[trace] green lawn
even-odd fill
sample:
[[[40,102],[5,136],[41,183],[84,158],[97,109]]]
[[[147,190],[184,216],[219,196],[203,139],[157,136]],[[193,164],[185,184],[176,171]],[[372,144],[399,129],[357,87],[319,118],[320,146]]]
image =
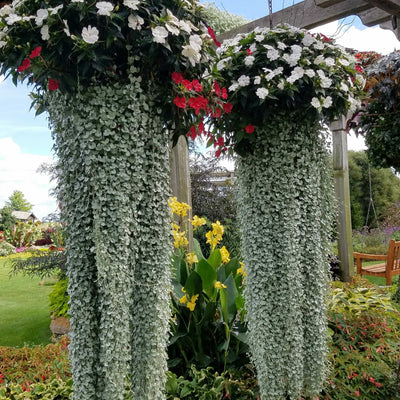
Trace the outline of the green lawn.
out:
[[[38,278],[25,277],[21,274],[9,278],[9,268],[7,259],[0,258],[0,346],[4,346],[21,347],[25,345],[30,345],[47,344],[51,342],[50,319],[48,301],[48,294],[51,292],[54,281],[47,280],[44,284],[38,284],[41,280]]]

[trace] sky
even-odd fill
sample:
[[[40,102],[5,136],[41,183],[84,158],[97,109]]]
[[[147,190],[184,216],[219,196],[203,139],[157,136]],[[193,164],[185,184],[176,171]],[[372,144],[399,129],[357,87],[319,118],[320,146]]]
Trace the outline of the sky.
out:
[[[23,192],[26,198],[33,206],[33,212],[40,219],[57,210],[57,201],[49,195],[49,191],[52,187],[49,176],[37,173],[37,169],[41,164],[54,162],[54,155],[52,151],[52,140],[46,115],[35,116],[35,111],[30,109],[29,89],[24,85],[14,86],[10,80],[0,76],[0,209],[15,189]],[[385,54],[400,48],[400,44],[392,32],[383,30],[377,27],[371,28],[365,28],[358,18],[348,17],[345,22],[346,28],[336,37],[339,44],[362,51],[372,50]],[[227,11],[244,17],[251,20],[260,18],[268,14],[268,0],[214,0],[215,5]],[[313,30],[331,36],[337,33],[339,22],[334,22]],[[360,150],[365,148],[363,141],[351,135],[348,138],[348,147],[352,150]],[[277,11],[282,8],[300,2],[300,0],[273,0],[273,11]]]

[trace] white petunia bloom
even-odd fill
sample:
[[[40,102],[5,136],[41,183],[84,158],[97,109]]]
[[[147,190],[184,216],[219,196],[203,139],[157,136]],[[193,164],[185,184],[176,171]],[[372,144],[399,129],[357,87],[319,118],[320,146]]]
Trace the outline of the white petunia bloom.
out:
[[[114,5],[111,3],[106,1],[96,2],[96,8],[98,9],[97,14],[99,15],[110,16],[114,8]]]
[[[69,38],[71,35],[68,24],[68,21],[64,19],[63,21],[64,25],[65,26],[64,31]]]
[[[321,104],[320,100],[316,97],[313,97],[311,101],[311,105],[315,108],[317,109],[321,109]]]
[[[0,16],[4,16],[12,14],[14,14],[14,8],[8,5],[6,5],[1,8],[0,9]]]
[[[250,52],[254,53],[257,49],[257,45],[254,43],[252,43],[249,48]]]
[[[249,66],[253,65],[254,61],[255,61],[255,57],[250,55],[251,56],[246,56],[245,59],[245,65],[247,66]]]
[[[141,28],[144,23],[144,19],[141,17],[137,15],[130,14],[128,18],[128,27],[135,30],[141,30]]]
[[[167,23],[166,22],[165,26],[170,33],[176,36],[178,36],[180,33],[180,31],[177,27]]]
[[[179,20],[179,28],[184,31],[190,34],[192,32],[192,28],[191,27],[188,23],[188,22],[183,20]]]
[[[366,81],[366,80],[361,74],[357,74],[355,78],[355,81],[359,83],[362,88],[364,88]]]
[[[339,63],[344,66],[349,66],[350,62],[349,64],[349,61],[343,58],[341,58],[340,60],[339,58]]]
[[[18,22],[22,20],[22,18],[16,14],[9,14],[5,19],[7,25],[12,25],[16,22]]]
[[[238,83],[234,83],[227,89],[230,91],[234,91],[238,89],[239,85]]]
[[[272,61],[277,60],[280,56],[279,51],[273,48],[273,49],[268,50],[267,53],[267,58],[268,58]]]
[[[123,3],[125,6],[133,10],[138,10],[138,6],[140,3],[140,1],[138,0],[124,0]]]
[[[217,70],[220,71],[224,69],[225,69],[227,61],[228,62],[230,58],[231,57],[224,59],[220,60],[217,64]]]
[[[293,83],[304,76],[305,71],[304,70],[302,67],[295,67],[291,74],[291,75],[287,80],[287,82],[292,83]]]
[[[200,53],[202,45],[202,40],[200,36],[198,35],[192,35],[189,39],[189,45],[187,45],[183,46],[182,55],[189,59],[190,62],[192,66],[194,66],[201,61],[201,53]]]
[[[156,28],[152,28],[153,41],[157,43],[159,43],[163,44],[167,41],[165,39],[167,38],[169,34],[165,27],[159,26],[154,27]]]
[[[201,51],[202,46],[203,42],[202,38],[198,35],[191,35],[189,39],[190,46],[191,46],[199,52]]]
[[[254,85],[257,85],[261,83],[261,76],[256,76],[254,79]]]
[[[341,82],[340,87],[340,89],[344,92],[348,92],[349,90],[348,84],[347,86],[344,82]]]
[[[84,27],[82,30],[82,37],[85,42],[89,44],[92,44],[96,43],[99,39],[99,32],[97,28],[90,25],[88,27]]]
[[[255,40],[258,42],[262,42],[264,39],[264,35],[260,34],[255,36]]]
[[[318,55],[314,60],[314,64],[317,65],[321,64],[326,61],[325,60],[325,59],[323,55]]]
[[[241,75],[238,80],[238,82],[239,86],[240,86],[244,87],[249,85],[250,83],[250,77],[246,75]]]
[[[169,22],[179,27],[179,20],[168,8],[167,10],[168,18],[168,22]]]
[[[333,102],[331,96],[327,96],[324,100],[322,106],[324,108],[328,108],[332,106]]]
[[[261,99],[265,99],[266,97],[269,93],[268,89],[264,88],[258,88],[256,92],[256,95]]]
[[[316,75],[314,70],[310,69],[306,69],[304,73],[309,77],[312,78]]]
[[[63,7],[62,3],[61,5],[55,6],[57,7],[49,8],[48,7],[48,11],[49,11],[51,15],[56,15],[60,9],[61,10]]]
[[[277,45],[278,49],[285,50],[287,46],[287,45],[282,42],[278,42],[278,43]]]
[[[2,48],[6,46],[7,44],[7,42],[2,40],[0,40],[0,48]]]
[[[268,81],[272,80],[274,77],[280,75],[283,71],[283,67],[278,67],[278,68],[273,71],[272,71],[265,76],[265,79]]]
[[[324,88],[330,88],[332,84],[332,80],[330,78],[326,77],[321,77],[321,87]]]
[[[43,25],[40,30],[41,35],[42,39],[42,40],[46,41],[50,39],[49,30],[49,26],[47,25]]]
[[[317,42],[313,44],[313,47],[318,50],[322,50],[325,46],[323,42],[319,41],[315,41]]]
[[[46,9],[39,9],[36,14],[35,22],[37,26],[42,26],[44,20],[47,19],[48,15],[48,10]]]
[[[333,58],[329,57],[325,59],[325,62],[327,66],[334,66],[335,64],[335,60]]]
[[[36,18],[35,16],[25,16],[21,18],[23,19],[21,20],[25,21],[29,21]]]
[[[284,90],[285,85],[285,81],[282,79],[277,86],[280,90]]]
[[[305,33],[305,35],[302,41],[302,44],[306,47],[308,47],[316,41],[316,40],[311,34],[307,33]]]

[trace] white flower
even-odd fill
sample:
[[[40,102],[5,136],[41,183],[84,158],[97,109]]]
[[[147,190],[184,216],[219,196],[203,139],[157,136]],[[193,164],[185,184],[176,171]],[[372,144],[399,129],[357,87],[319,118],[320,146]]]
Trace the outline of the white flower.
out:
[[[177,27],[167,23],[165,25],[168,31],[174,35],[177,36],[180,34],[180,30]]]
[[[277,49],[285,50],[287,46],[282,42],[278,42],[277,47],[279,48]]]
[[[64,19],[63,21],[64,25],[65,26],[64,31],[69,38],[71,35],[68,24],[68,21]]]
[[[332,80],[330,78],[326,77],[321,77],[321,87],[324,88],[330,88],[332,84]]]
[[[42,25],[44,20],[48,17],[48,10],[46,9],[39,9],[36,14],[35,22],[37,26],[41,26]]]
[[[217,70],[220,71],[224,69],[225,69],[227,61],[229,60],[227,59],[224,59],[220,60],[217,64]]]
[[[183,45],[182,55],[188,58],[193,67],[195,64],[200,62],[201,58],[201,54],[200,53],[202,44],[202,40],[200,36],[198,35],[192,35],[189,39],[189,44],[184,46]]]
[[[323,63],[324,61],[325,63],[325,59],[323,55],[319,55],[313,60],[315,61],[313,61],[315,65],[318,65]]]
[[[49,26],[47,25],[43,25],[40,30],[41,35],[42,39],[42,40],[46,41],[50,39],[49,30]]]
[[[323,42],[321,41],[315,41],[317,42],[313,44],[313,47],[318,50],[322,50],[324,47],[325,46]]]
[[[250,52],[253,53],[257,50],[257,45],[254,43],[252,43],[249,48]]]
[[[202,38],[198,35],[191,35],[189,39],[190,46],[191,46],[199,52],[201,51],[201,49],[203,42]]]
[[[307,33],[306,32],[302,41],[302,44],[306,47],[308,47],[316,41],[316,40],[311,34]]]
[[[304,76],[304,72],[305,72],[303,68],[301,67],[295,67],[291,74],[291,75],[287,80],[287,82],[292,83],[293,83]]]
[[[286,53],[281,57],[290,65],[288,66],[294,67],[298,62],[301,56],[301,53],[295,52],[291,53],[290,55]]]
[[[244,87],[249,85],[250,83],[250,77],[246,75],[241,75],[238,80],[238,82],[239,86],[240,86]]]
[[[97,28],[90,25],[88,27],[84,27],[82,30],[82,37],[85,42],[89,44],[92,44],[96,43],[99,39],[99,32]]]
[[[86,0],[71,0],[71,3],[82,3]]]
[[[333,58],[329,57],[325,59],[325,62],[327,66],[334,66],[335,64],[335,60]]]
[[[285,84],[285,82],[282,78],[277,86],[280,90],[284,90]]]
[[[301,54],[302,50],[302,47],[298,45],[292,45],[291,47],[293,54]]]
[[[164,43],[167,41],[165,40],[168,36],[168,32],[164,27],[160,26],[156,26],[155,28],[152,28],[153,40],[154,42],[163,44]]]
[[[6,5],[1,8],[0,9],[0,16],[4,16],[8,15],[13,14],[15,10],[14,9],[14,8],[8,5]]]
[[[239,86],[239,84],[238,83],[234,83],[227,89],[230,91],[235,91]]]
[[[51,15],[54,15],[58,13],[58,11],[62,9],[63,7],[62,3],[61,5],[55,6],[57,7],[49,8],[48,7],[48,11],[49,11]]]
[[[254,79],[254,84],[257,85],[261,83],[261,76],[256,76]]]
[[[275,49],[271,49],[267,51],[267,58],[268,58],[272,61],[273,61],[279,58],[280,54],[279,56],[279,51]]]
[[[278,67],[278,68],[273,71],[272,71],[265,76],[265,79],[268,81],[272,80],[274,77],[282,73],[283,71],[283,67]]]
[[[258,42],[260,42],[264,40],[264,35],[260,34],[255,36],[255,40]]]
[[[6,46],[7,44],[7,42],[2,40],[0,40],[0,48],[2,48]]]
[[[179,28],[184,31],[190,34],[192,32],[192,28],[191,27],[188,23],[187,21],[179,20]]]
[[[141,27],[144,23],[144,19],[137,15],[130,14],[128,18],[128,27],[135,30],[141,30]]]
[[[110,16],[114,8],[114,5],[111,3],[106,1],[96,2],[96,8],[98,9],[97,14],[99,15]]]
[[[14,23],[22,20],[22,18],[16,14],[9,14],[5,19],[7,25],[13,25]]]
[[[254,61],[255,61],[255,57],[253,56],[246,56],[245,59],[245,64],[246,66],[250,66],[253,65]]]
[[[140,0],[124,0],[123,3],[125,6],[133,10],[138,10],[138,5],[140,4]]]
[[[311,101],[311,105],[315,108],[317,109],[321,109],[321,104],[320,100],[316,97],[313,97]]]
[[[258,88],[256,92],[256,95],[261,99],[265,99],[266,97],[269,93],[268,89],[264,88]]]
[[[167,10],[168,18],[168,22],[169,22],[179,27],[179,22],[180,22],[178,18],[168,9]]]
[[[331,96],[327,96],[324,100],[322,106],[322,107],[327,108],[328,108],[333,104]]]
[[[343,82],[341,82],[340,87],[340,88],[343,92],[347,92],[349,91],[349,87]]]
[[[316,75],[314,70],[310,69],[306,69],[304,73],[309,77],[312,78]]]
[[[363,88],[364,88],[366,81],[366,80],[361,74],[357,74],[355,78],[355,81]]]
[[[348,60],[341,58],[343,59],[339,59],[339,63],[344,66],[349,66],[349,64],[350,64]]]

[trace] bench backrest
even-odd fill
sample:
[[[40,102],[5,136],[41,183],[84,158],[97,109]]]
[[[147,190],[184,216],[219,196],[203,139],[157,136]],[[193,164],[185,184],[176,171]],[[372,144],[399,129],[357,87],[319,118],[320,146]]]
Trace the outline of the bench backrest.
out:
[[[395,241],[393,238],[389,243],[388,255],[387,261],[387,265],[392,271],[399,270],[400,270],[400,264],[399,260],[400,256],[400,241]]]

